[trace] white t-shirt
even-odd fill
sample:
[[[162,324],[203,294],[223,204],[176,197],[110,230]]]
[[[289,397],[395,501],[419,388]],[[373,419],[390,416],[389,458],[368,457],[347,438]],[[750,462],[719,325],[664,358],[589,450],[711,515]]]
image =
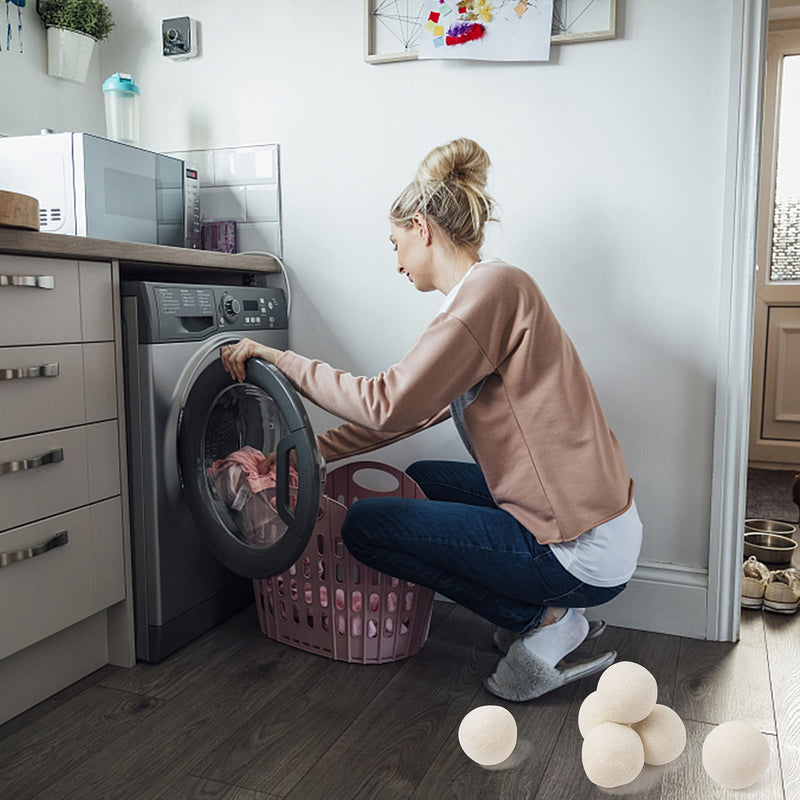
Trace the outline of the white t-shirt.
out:
[[[601,587],[611,587],[628,582],[635,570],[642,543],[642,525],[634,501],[630,508],[619,516],[588,531],[572,541],[549,544],[550,548],[564,569],[586,584]]]

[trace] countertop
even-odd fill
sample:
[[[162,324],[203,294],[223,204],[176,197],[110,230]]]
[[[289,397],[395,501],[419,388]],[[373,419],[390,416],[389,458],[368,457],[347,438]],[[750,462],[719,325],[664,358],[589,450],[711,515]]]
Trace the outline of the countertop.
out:
[[[281,271],[278,265],[271,257],[222,253],[184,248],[96,239],[85,237],[71,236],[8,228],[0,228],[0,254],[12,254],[43,257],[53,257],[100,261],[118,261],[122,270],[127,266],[138,269],[173,267],[194,270],[233,271],[239,273],[272,273]]]

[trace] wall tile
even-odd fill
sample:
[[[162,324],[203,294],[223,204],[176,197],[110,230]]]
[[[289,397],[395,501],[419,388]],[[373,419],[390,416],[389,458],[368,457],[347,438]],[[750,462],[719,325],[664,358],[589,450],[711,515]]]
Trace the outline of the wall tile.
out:
[[[278,185],[257,185],[245,186],[245,218],[247,222],[270,221],[278,222],[280,217]]]
[[[273,253],[281,257],[282,251],[280,224],[276,222],[258,222],[254,223],[241,223],[237,225],[237,233],[238,241],[237,246],[238,252],[245,252],[252,251]]]
[[[215,183],[216,186],[262,183],[277,183],[278,179],[277,166],[277,145],[265,145],[263,146],[218,149],[213,151]]]
[[[231,186],[200,189],[200,205],[203,220],[230,220],[243,221],[245,217],[245,207],[244,203],[245,189],[241,186]]]

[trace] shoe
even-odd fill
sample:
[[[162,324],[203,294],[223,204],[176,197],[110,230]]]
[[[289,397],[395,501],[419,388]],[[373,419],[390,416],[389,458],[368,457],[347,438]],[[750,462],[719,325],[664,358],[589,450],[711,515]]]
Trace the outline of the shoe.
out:
[[[800,606],[800,570],[792,568],[770,572],[769,579],[765,591],[763,605],[764,609],[778,613],[789,614],[796,612]]]
[[[521,635],[503,628],[497,628],[492,635],[492,641],[495,647],[503,653],[507,653],[511,644]],[[597,637],[603,633],[607,627],[605,621],[599,620],[593,620],[589,622],[589,631],[586,637],[585,641],[593,639]]]
[[[761,609],[766,587],[770,577],[770,572],[766,566],[757,560],[756,556],[750,556],[743,564],[742,569],[743,573],[741,595],[741,607],[751,609]]]
[[[494,673],[484,681],[485,688],[493,694],[504,699],[516,702],[525,702],[539,697],[564,685],[604,670],[614,662],[617,656],[616,651],[611,651],[579,661],[570,662],[562,661],[554,668],[528,650],[523,641],[518,639],[512,643],[506,656],[500,660]]]

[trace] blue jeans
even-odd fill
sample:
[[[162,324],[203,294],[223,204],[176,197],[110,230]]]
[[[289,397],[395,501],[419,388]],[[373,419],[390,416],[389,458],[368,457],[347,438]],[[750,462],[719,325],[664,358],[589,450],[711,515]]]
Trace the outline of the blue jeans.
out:
[[[398,578],[427,586],[501,627],[521,634],[537,628],[549,607],[590,607],[608,602],[625,588],[625,584],[610,588],[589,586],[570,574],[561,565],[548,545],[542,545],[509,513],[495,505],[480,468],[474,463],[420,460],[405,470],[427,495],[427,500],[400,498],[365,498],[351,505],[342,528],[342,540],[355,558],[373,569]]]

